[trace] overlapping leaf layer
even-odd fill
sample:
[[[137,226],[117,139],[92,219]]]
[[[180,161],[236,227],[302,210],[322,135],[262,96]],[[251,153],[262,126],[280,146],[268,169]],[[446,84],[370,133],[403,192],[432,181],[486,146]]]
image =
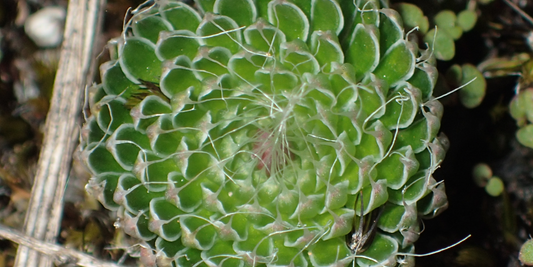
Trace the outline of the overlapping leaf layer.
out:
[[[396,11],[381,7],[377,1],[198,0],[194,8],[178,1],[166,0],[136,11],[118,44],[116,58],[101,67],[102,83],[90,90],[91,115],[83,130],[83,157],[93,176],[87,187],[107,208],[119,211],[123,231],[142,240],[144,248],[143,261],[153,264],[179,266],[345,266],[355,261],[359,266],[411,264],[412,258],[404,254],[414,251],[413,243],[418,237],[420,216],[433,216],[448,205],[443,184],[435,181],[431,175],[445,155],[446,139],[438,136],[443,106],[431,97],[437,74],[429,53],[410,40]],[[379,212],[378,230],[375,236],[365,232]],[[360,217],[364,216],[366,223],[353,229]]]

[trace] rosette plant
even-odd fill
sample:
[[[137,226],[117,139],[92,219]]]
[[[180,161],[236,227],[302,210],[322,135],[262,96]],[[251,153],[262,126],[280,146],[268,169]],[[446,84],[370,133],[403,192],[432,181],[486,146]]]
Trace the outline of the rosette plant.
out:
[[[415,35],[405,30],[399,13],[381,5],[379,1],[351,0],[197,0],[193,6],[174,0],[161,0],[152,5],[137,9],[112,51],[113,59],[101,66],[102,82],[90,89],[90,115],[83,130],[82,157],[93,175],[86,188],[106,207],[118,211],[123,231],[139,239],[142,248],[141,259],[148,266],[375,266],[413,263],[414,244],[420,232],[421,218],[434,216],[447,206],[444,184],[431,177],[446,153],[447,141],[439,132],[442,106],[432,95],[437,76],[431,49],[419,48]]]

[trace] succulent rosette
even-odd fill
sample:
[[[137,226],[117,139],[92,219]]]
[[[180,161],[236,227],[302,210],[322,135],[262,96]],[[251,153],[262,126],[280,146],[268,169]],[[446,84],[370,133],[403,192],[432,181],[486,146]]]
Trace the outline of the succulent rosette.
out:
[[[121,226],[126,233],[137,238],[145,249],[141,259],[146,263],[174,266],[344,266],[355,264],[360,266],[412,264],[413,244],[419,236],[421,217],[435,215],[448,205],[443,183],[435,181],[432,174],[443,158],[447,147],[446,139],[438,135],[443,106],[431,96],[438,76],[430,50],[419,48],[414,36],[404,30],[401,16],[394,10],[380,6],[379,1],[293,0],[198,0],[193,7],[179,1],[167,0],[136,10],[112,52],[113,59],[101,66],[102,82],[90,89],[90,115],[83,130],[82,156],[93,176],[86,188],[107,208],[118,211]]]

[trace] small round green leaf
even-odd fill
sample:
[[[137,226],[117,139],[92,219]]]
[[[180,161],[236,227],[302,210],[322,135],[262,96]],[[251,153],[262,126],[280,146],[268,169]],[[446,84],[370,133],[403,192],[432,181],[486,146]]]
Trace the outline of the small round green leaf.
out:
[[[450,10],[442,10],[435,16],[434,20],[436,24],[439,28],[451,28],[455,26],[457,18],[454,12]]]
[[[533,148],[533,124],[529,124],[519,129],[516,134],[518,140],[521,144],[530,148]]]
[[[517,124],[520,126],[524,125],[528,122],[533,123],[533,88],[528,88],[520,91],[514,98],[511,103],[510,107],[511,115],[517,120]]]
[[[519,126],[523,126],[527,123],[526,116],[526,110],[524,106],[524,100],[522,96],[521,98],[521,94],[523,94],[523,92],[518,93],[520,94],[514,96],[510,103],[509,107],[511,116],[517,121],[517,125]]]
[[[482,74],[476,67],[470,64],[466,64],[462,66],[463,75],[461,84],[465,84],[471,81],[470,83],[459,91],[459,96],[462,103],[465,107],[469,108],[473,108],[478,106],[482,101],[485,95],[486,87],[486,83],[485,79]]]
[[[449,60],[453,58],[455,53],[455,46],[453,38],[445,31],[438,29],[431,29],[425,36],[423,40],[429,44],[430,49],[433,49],[436,57],[441,60]]]
[[[457,23],[463,30],[464,31],[470,31],[475,25],[477,20],[477,16],[476,12],[469,10],[462,10],[458,15],[457,19]]]
[[[533,239],[529,239],[521,246],[519,254],[519,259],[521,263],[525,265],[532,266],[533,264]]]
[[[487,180],[491,177],[493,176],[492,169],[485,163],[479,163],[474,166],[472,173],[474,180],[478,186],[483,187],[487,184]]]
[[[400,14],[403,20],[405,26],[407,30],[418,26],[421,33],[424,34],[428,31],[429,24],[428,19],[423,13],[423,11],[417,6],[413,4],[407,3],[399,3],[395,8]]]
[[[448,81],[453,84],[460,84],[463,79],[463,71],[461,66],[457,64],[455,64],[451,66],[446,73],[445,76]]]
[[[485,187],[486,192],[490,195],[494,197],[498,196],[502,193],[504,189],[504,185],[502,181],[499,177],[495,177],[495,176],[489,179],[487,184]]]

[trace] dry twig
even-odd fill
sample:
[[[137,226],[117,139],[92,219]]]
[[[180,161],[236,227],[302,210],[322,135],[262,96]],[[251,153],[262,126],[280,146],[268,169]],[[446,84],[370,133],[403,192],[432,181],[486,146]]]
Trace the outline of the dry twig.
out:
[[[63,198],[72,158],[73,152],[77,144],[80,125],[81,104],[85,85],[90,82],[91,64],[94,53],[93,49],[100,23],[101,13],[106,0],[74,0],[69,2],[66,21],[63,45],[58,69],[54,86],[54,91],[45,127],[44,137],[30,202],[25,221],[24,230],[26,236],[45,241],[47,243],[55,243],[58,234],[63,208]],[[15,267],[47,267],[53,264],[47,256],[42,256],[25,245],[18,248]]]
[[[0,225],[0,237],[8,239],[14,242],[32,249],[52,257],[55,262],[63,264],[67,263],[74,264],[85,267],[122,267],[114,263],[102,261],[93,257],[72,249],[65,248],[56,244],[49,243],[30,237],[24,235],[10,228]]]

